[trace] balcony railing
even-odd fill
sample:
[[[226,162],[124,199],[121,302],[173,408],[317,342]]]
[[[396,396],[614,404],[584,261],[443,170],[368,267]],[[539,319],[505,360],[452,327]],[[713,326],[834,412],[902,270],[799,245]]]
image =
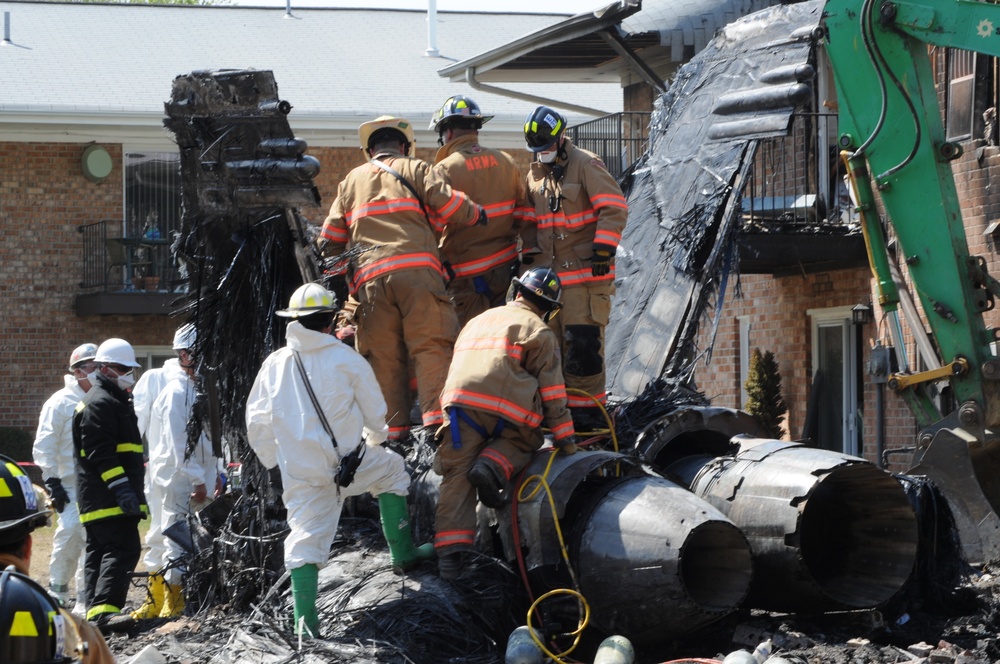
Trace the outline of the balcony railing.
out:
[[[570,127],[567,131],[574,144],[597,154],[601,157],[610,173],[617,179],[638,159],[645,153],[648,147],[648,130],[650,113],[640,112],[623,112],[602,117],[592,121]]]
[[[170,255],[170,239],[156,237],[127,237],[111,232],[111,228],[119,229],[122,223],[115,221],[101,221],[79,226],[83,245],[83,258],[81,288],[88,289],[95,288],[111,292],[123,292],[140,290],[153,291],[171,291],[177,286],[178,276]]]
[[[743,273],[771,274],[776,276],[865,267],[868,263],[858,217],[850,200],[844,177],[845,171],[836,147],[837,119],[835,114],[798,113],[793,115],[790,133],[786,136],[761,140],[746,184],[741,194],[740,268]]]
[[[860,231],[844,179],[845,171],[836,146],[822,137],[837,137],[837,118],[835,114],[799,113],[793,115],[790,135],[760,141],[751,173],[742,194],[743,233],[818,232],[828,234],[848,234]]]
[[[79,284],[81,292],[76,299],[77,315],[112,314],[170,314],[170,302],[177,299],[177,294],[183,287],[170,253],[170,239],[147,236],[129,237],[121,234],[122,223],[118,221],[100,221],[79,226],[82,243],[82,276]]]

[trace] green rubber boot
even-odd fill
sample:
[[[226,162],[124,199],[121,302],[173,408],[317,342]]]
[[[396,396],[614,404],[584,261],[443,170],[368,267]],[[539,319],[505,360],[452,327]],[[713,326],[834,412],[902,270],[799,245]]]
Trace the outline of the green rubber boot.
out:
[[[412,539],[408,509],[405,497],[387,493],[383,493],[378,496],[382,529],[390,550],[393,571],[397,573],[403,573],[423,561],[433,559],[435,555],[433,544],[427,543],[415,548]]]
[[[307,637],[319,637],[319,621],[316,606],[318,587],[318,566],[314,564],[307,564],[300,567],[290,570],[293,600],[293,611],[296,635]]]

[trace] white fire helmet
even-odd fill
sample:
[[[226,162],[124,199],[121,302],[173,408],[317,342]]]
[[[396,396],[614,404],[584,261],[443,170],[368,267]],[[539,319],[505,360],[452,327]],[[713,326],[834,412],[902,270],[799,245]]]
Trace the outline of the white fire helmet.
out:
[[[297,318],[321,312],[335,312],[337,308],[336,300],[332,293],[322,286],[312,282],[300,286],[290,297],[288,308],[284,310],[276,310],[276,315],[288,318]]]
[[[194,348],[197,340],[197,330],[191,322],[180,327],[174,333],[172,350],[190,350]]]
[[[137,368],[141,366],[136,360],[133,347],[125,340],[118,338],[109,338],[100,344],[97,350],[94,360],[99,363],[104,364],[119,364],[125,366]]]

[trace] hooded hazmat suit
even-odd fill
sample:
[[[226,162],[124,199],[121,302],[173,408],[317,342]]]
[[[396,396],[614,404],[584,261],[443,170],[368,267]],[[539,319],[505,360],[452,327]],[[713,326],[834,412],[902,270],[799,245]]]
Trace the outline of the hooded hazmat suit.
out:
[[[51,592],[64,604],[69,598],[69,580],[75,575],[78,598],[84,591],[82,558],[86,541],[86,534],[80,522],[76,498],[76,473],[73,455],[72,424],[75,408],[85,394],[74,375],[68,374],[64,376],[64,387],[51,395],[42,408],[33,448],[33,459],[41,470],[44,479],[59,478],[69,498],[61,513],[53,536],[49,572]],[[82,607],[86,602],[78,600],[78,604]]]
[[[386,404],[372,369],[362,356],[331,335],[307,329],[295,320],[287,325],[287,346],[271,354],[264,362],[251,389],[246,410],[248,442],[266,468],[279,467],[290,531],[284,543],[284,566],[290,570],[310,564],[325,566],[338,525],[344,498],[365,493],[407,495],[410,481],[402,457],[379,444],[387,439]],[[368,447],[352,484],[339,490],[333,480],[341,458],[363,443],[362,434],[366,436]],[[338,454],[320,422],[294,360],[293,352],[298,350],[313,390],[338,443]]]
[[[190,509],[190,496],[196,486],[204,485],[209,493],[215,489],[218,472],[218,459],[213,455],[211,443],[203,432],[191,454],[187,455],[188,434],[187,427],[196,395],[195,381],[183,371],[180,376],[173,379],[165,386],[153,404],[146,433],[149,444],[148,481],[147,499],[150,505],[151,521],[144,544],[149,548],[143,559],[148,570],[163,570],[170,561],[180,558],[183,552],[179,545],[162,533],[174,523],[183,520]],[[165,580],[170,586],[181,583],[181,568],[174,567],[164,571]]]

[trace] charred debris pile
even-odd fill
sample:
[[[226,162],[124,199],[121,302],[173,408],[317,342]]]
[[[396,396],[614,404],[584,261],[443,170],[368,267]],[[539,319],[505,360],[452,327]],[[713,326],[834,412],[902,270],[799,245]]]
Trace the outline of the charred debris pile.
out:
[[[322,265],[298,207],[320,203],[312,178],[319,168],[286,122],[291,105],[279,99],[272,74],[264,71],[195,72],[175,79],[165,123],[181,149],[184,226],[172,249],[186,271],[190,298],[183,314],[196,325],[202,388],[191,431],[207,430],[219,452],[241,465],[236,489],[190,520],[187,590],[189,613],[208,617],[191,640],[207,639],[198,661],[499,662],[509,634],[529,616],[553,651],[591,657],[601,635],[620,634],[635,642],[644,661],[662,660],[699,637],[718,644],[702,652],[726,653],[735,618],[746,619],[752,611],[803,615],[865,613],[892,606],[898,615],[935,592],[946,598],[965,569],[952,561],[948,524],[940,521],[929,486],[889,475],[862,459],[758,436],[756,423],[743,412],[713,407],[684,380],[655,376],[641,392],[613,407],[613,427],[571,458],[542,451],[520,479],[519,499],[500,511],[482,511],[479,543],[482,564],[458,585],[440,581],[432,563],[403,578],[392,575],[371,500],[351,499],[328,565],[321,573],[319,607],[325,639],[298,644],[292,636],[280,545],[286,533],[278,481],[261,467],[246,443],[243,419],[246,396],[263,358],[283,343],[283,327],[272,314],[303,281],[322,279]],[[418,445],[409,451],[415,533],[423,541],[431,536],[438,479],[429,469],[433,451]]]

